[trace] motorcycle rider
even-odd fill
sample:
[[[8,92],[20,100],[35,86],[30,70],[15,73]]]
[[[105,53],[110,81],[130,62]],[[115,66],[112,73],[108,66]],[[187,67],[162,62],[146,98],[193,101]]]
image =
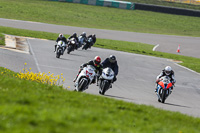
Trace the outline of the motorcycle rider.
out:
[[[94,34],[90,35],[86,38],[88,38],[92,37],[93,43],[88,47],[91,48],[91,45],[92,47],[95,43],[96,41],[96,35]]]
[[[104,68],[108,67],[112,69],[114,71],[114,75],[113,82],[111,83],[113,83],[117,80],[116,76],[118,75],[118,69],[119,69],[117,61],[115,56],[114,55],[110,55],[108,59],[107,57],[101,64],[103,67]]]
[[[76,46],[75,49],[79,48],[78,47],[78,43],[79,41],[78,40],[77,33],[73,33],[70,37],[68,37],[67,41],[68,41],[73,38],[75,39]]]
[[[80,73],[83,69],[85,67],[88,65],[91,65],[95,67],[96,71],[94,72],[101,74],[102,72],[102,65],[100,64],[101,62],[101,58],[99,56],[95,56],[95,58],[94,59],[89,61],[90,62],[85,63],[80,66],[80,69],[76,77],[73,81],[74,82],[75,82]],[[95,77],[92,82],[92,83],[96,83],[96,75]]]
[[[56,41],[55,47],[55,51],[53,52],[56,52],[57,45],[58,41],[62,40],[65,44],[64,45],[64,50],[65,52],[67,41],[67,40],[62,33],[60,33]]]
[[[174,72],[170,66],[166,66],[158,76],[157,75],[156,82],[156,87],[155,92],[157,92],[157,85],[160,80],[160,78],[164,76],[168,76],[169,77],[172,84],[174,85],[176,81],[175,79]],[[172,91],[173,89],[173,85],[171,89]]]
[[[83,37],[83,42],[86,42],[87,38],[86,36],[86,32],[82,32],[82,33],[83,34],[79,35]],[[80,41],[79,44],[80,48],[82,44],[81,43]]]

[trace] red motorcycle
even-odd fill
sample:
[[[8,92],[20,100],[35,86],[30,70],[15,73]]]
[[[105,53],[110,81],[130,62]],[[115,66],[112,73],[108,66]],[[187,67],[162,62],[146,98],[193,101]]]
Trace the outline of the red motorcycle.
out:
[[[168,76],[164,76],[160,78],[160,80],[157,85],[157,89],[156,93],[158,97],[158,102],[160,102],[164,103],[167,98],[171,93],[172,88],[173,86],[172,82],[171,82],[169,77]]]

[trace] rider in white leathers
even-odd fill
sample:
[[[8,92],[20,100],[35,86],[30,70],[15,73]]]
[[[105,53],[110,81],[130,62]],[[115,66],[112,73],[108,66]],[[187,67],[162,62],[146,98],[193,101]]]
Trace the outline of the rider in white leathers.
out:
[[[155,93],[157,90],[157,85],[160,80],[160,78],[164,76],[168,76],[170,79],[170,80],[172,83],[174,85],[176,81],[175,79],[174,72],[170,66],[166,66],[164,70],[162,70],[162,72],[157,76],[156,81],[156,86]],[[173,91],[173,86],[172,89]]]

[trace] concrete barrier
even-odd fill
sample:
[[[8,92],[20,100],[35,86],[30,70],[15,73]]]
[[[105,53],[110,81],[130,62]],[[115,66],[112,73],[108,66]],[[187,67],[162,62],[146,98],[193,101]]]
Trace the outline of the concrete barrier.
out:
[[[99,6],[111,7],[116,8],[126,9],[130,10],[134,10],[135,8],[135,4],[131,2],[122,1],[110,0],[49,0],[52,1],[67,2],[76,3],[85,4]]]

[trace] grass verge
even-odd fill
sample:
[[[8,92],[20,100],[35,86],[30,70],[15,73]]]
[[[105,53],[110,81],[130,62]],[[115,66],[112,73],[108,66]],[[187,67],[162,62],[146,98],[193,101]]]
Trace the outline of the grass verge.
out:
[[[199,125],[200,119],[192,117],[176,112],[165,111],[160,109],[157,109],[151,106],[133,104],[100,96],[91,95],[86,93],[81,93],[64,90],[62,87],[48,85],[31,81],[19,79],[11,75],[17,75],[13,71],[9,71],[3,74],[1,73],[6,70],[0,66],[0,132],[5,133],[33,133],[37,132],[48,133],[68,132],[79,133],[104,133],[102,132],[111,133],[131,133],[135,132],[140,133],[150,133],[154,132],[171,133],[186,133],[190,132],[194,133],[198,133],[200,129]],[[163,126],[163,122],[167,125],[171,126]]]
[[[0,0],[1,5],[0,8],[0,18],[5,18],[31,21],[49,23],[61,25],[65,25],[81,27],[85,27],[101,29],[106,29],[126,31],[130,31],[146,33],[164,34],[173,35],[193,36],[200,37],[200,24],[199,26],[200,21],[199,17],[193,17],[178,15],[173,15],[161,13],[152,12],[137,10],[125,10],[121,9],[104,7],[87,5],[70,3],[64,2],[58,2],[42,0]]]
[[[97,39],[97,41],[95,45],[93,46],[108,49],[118,50],[119,51],[123,51],[127,52],[140,54],[153,56],[165,58],[182,61],[184,63],[180,63],[180,64],[193,70],[197,72],[200,72],[200,59],[198,58],[183,56],[174,54],[164,53],[156,51],[152,51],[154,45],[144,44],[142,43],[119,41],[104,39]],[[5,27],[1,27],[0,25],[0,33],[10,34],[12,35],[23,36],[39,38],[52,40],[56,40],[58,34],[54,33],[42,32],[26,30],[13,28]],[[66,35],[67,38],[70,35]]]

